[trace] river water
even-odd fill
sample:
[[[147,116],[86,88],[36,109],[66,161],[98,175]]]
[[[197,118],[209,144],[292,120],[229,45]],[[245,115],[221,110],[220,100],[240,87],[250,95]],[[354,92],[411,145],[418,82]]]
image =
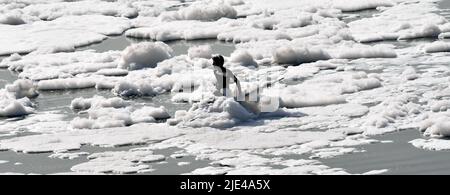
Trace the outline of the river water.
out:
[[[421,133],[415,130],[407,130],[373,137],[375,139],[392,141],[387,143],[359,146],[358,149],[366,150],[364,152],[344,155],[329,159],[320,159],[327,166],[343,168],[350,173],[362,173],[373,170],[390,169],[386,174],[450,174],[450,152],[444,151],[427,151],[416,148],[407,142],[422,137]],[[0,161],[6,159],[7,163],[0,164],[0,173],[10,172],[48,174],[54,173],[69,172],[72,166],[87,161],[85,157],[70,160],[52,159],[47,157],[51,154],[20,154],[9,151],[0,152]],[[106,97],[112,97],[111,91],[100,91],[93,89],[53,92],[43,92],[36,100],[38,112],[51,111],[63,112],[67,116],[66,120],[71,120],[76,116],[69,108],[70,102],[76,97],[91,97],[96,94]],[[191,157],[185,157],[181,159],[169,159],[163,164],[153,163],[152,167],[157,170],[147,174],[178,174],[187,173],[198,168],[208,166],[208,161],[198,161]],[[221,42],[216,40],[200,40],[198,41],[174,41],[166,43],[173,48],[175,56],[185,54],[190,46],[209,44],[214,52],[229,56],[235,49],[234,44]],[[101,43],[78,49],[80,50],[91,49],[101,52],[112,50],[122,50],[131,44],[149,40],[139,40],[127,38],[123,36],[112,37]],[[177,110],[190,108],[190,104],[173,104],[170,100],[172,95],[166,94],[151,98],[141,98],[133,100],[142,103],[166,107],[171,115]],[[0,68],[0,89],[17,79],[16,74]],[[85,146],[80,150],[91,153],[109,151],[125,151],[134,147],[104,148]],[[348,22],[364,17],[371,17],[376,11],[371,10],[359,13],[351,13],[359,16],[350,16],[344,20]],[[439,5],[441,9],[440,14],[450,19],[450,1],[442,1]],[[168,150],[155,151],[156,154],[163,154],[167,156],[178,150],[176,147]],[[411,46],[415,42],[405,42],[395,43],[389,42],[401,48]],[[189,165],[181,167],[176,164],[180,162],[189,162]],[[285,158],[294,159],[305,158],[301,156],[286,156]],[[416,40],[427,43],[434,40]]]
[[[0,153],[0,161],[9,161],[5,163],[0,163],[0,173],[48,174],[70,172],[70,168],[75,165],[88,161],[85,157],[70,160],[54,159],[47,157],[51,154],[27,154],[17,153],[10,151],[4,151]],[[65,115],[64,120],[70,121],[78,115],[70,109],[71,101],[76,98],[81,97],[89,98],[95,95],[106,97],[114,97],[110,90],[82,89],[81,90],[55,91],[41,92],[39,96],[33,100],[36,105],[36,112],[45,112],[54,111]],[[209,162],[196,160],[192,155],[178,159],[168,158],[163,164],[157,163],[152,163],[152,168],[156,170],[147,174],[179,174],[188,173],[198,168],[207,166]],[[215,40],[198,40],[196,41],[173,41],[166,43],[172,47],[174,56],[186,54],[189,47],[203,45],[207,44],[211,46],[213,52],[228,56],[236,49],[232,43],[226,43]],[[156,106],[164,106],[172,117],[177,110],[188,110],[192,105],[185,103],[174,103],[171,101],[172,95],[169,93],[152,97],[132,99],[133,102]],[[112,37],[101,43],[77,49],[82,50],[92,49],[98,52],[103,52],[111,50],[122,50],[133,43],[150,41],[148,40],[139,40],[126,38],[125,36]],[[0,69],[0,88],[4,88],[5,85],[13,82],[18,79],[17,73],[12,72],[6,69]],[[85,152],[92,153],[110,151],[126,151],[134,147],[106,148],[83,146],[80,152]],[[171,149],[155,151],[155,154],[162,154],[168,157],[175,151],[179,151],[181,149],[173,148]],[[30,133],[25,132],[12,135],[0,135],[0,139],[5,139],[20,136],[30,135]],[[178,162],[189,162],[190,164],[183,166],[177,166]],[[134,146],[138,148],[144,146]]]

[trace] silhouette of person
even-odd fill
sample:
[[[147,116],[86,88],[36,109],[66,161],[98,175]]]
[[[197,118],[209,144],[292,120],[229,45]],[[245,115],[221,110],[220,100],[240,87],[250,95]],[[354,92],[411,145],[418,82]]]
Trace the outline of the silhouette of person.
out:
[[[217,55],[212,58],[213,60],[214,74],[217,80],[217,82],[216,86],[218,95],[228,97],[236,97],[234,98],[240,97],[241,94],[242,96],[242,91],[241,87],[240,82],[237,78],[231,71],[224,67],[224,57],[220,55]],[[233,95],[230,89],[230,84],[233,80],[234,81],[238,90],[237,94]]]

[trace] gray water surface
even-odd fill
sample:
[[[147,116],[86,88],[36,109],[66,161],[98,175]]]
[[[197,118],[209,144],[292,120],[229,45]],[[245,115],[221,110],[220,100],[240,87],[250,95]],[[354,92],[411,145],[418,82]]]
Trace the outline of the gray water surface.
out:
[[[15,75],[10,71],[7,69],[0,69],[0,89],[4,88],[5,86],[6,85],[11,83],[18,79],[16,75]],[[1,58],[0,60],[1,62]]]
[[[184,55],[182,54],[187,54],[190,47],[204,45],[209,45],[215,54],[220,54],[225,56],[229,56],[235,49],[235,47],[233,43],[224,42],[213,39],[206,39],[202,40],[188,40],[190,41],[182,40],[164,42],[173,49],[173,56]],[[121,51],[132,44],[144,42],[153,42],[155,41],[145,39],[141,39],[129,38],[124,35],[120,36],[110,37],[106,40],[100,43],[92,45],[85,47],[78,48],[78,50],[83,50],[90,49],[94,50],[98,52],[105,52],[113,50],[117,50]]]

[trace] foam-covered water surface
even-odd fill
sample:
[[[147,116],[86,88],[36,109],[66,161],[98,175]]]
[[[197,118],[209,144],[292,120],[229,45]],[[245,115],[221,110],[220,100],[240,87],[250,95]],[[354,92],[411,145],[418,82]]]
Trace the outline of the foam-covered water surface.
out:
[[[48,158],[52,154],[47,153],[37,154],[26,154],[13,152],[11,151],[1,152],[1,159],[7,159],[4,163],[0,163],[0,173],[5,174],[74,174],[71,170],[72,167],[78,164],[88,162],[87,155],[102,152],[127,151],[131,149],[139,147],[140,146],[134,146],[114,148],[104,148],[88,146],[84,146],[78,151],[72,151],[73,154],[80,154],[79,156],[74,155],[74,158],[61,159],[56,157]],[[152,168],[152,172],[139,173],[145,175],[175,175],[188,173],[196,169],[208,165],[209,161],[196,160],[191,156],[182,156],[175,158],[169,156],[180,150],[176,148],[170,148],[172,149],[158,150],[154,153],[166,156],[166,160],[160,161],[161,162],[148,163]],[[106,172],[103,174],[114,174]],[[86,174],[93,174],[87,172]],[[134,174],[139,174],[137,173],[131,173]]]
[[[234,44],[230,43],[223,42],[212,39],[212,40],[204,39],[206,40],[192,40],[188,41],[184,40],[172,41],[166,42],[173,50],[173,55],[175,56],[187,54],[190,47],[204,45],[209,45],[212,49],[213,52],[219,54],[229,56],[235,49]],[[119,36],[110,37],[104,41],[100,43],[88,46],[77,49],[80,50],[92,49],[98,52],[104,52],[114,50],[119,50],[121,51],[132,44],[140,43],[145,42],[152,42],[152,40],[141,39],[129,38],[123,35]]]
[[[450,146],[450,113],[449,77],[450,27],[448,2],[405,0],[392,1],[376,0],[287,0],[282,3],[268,0],[185,1],[131,0],[125,6],[124,2],[95,0],[67,2],[41,4],[35,1],[12,12],[5,10],[0,16],[0,53],[3,57],[0,64],[0,151],[0,172],[36,173],[121,174],[424,174],[447,174]],[[231,84],[231,94],[243,91],[249,94],[257,91],[256,103],[247,98],[245,102],[229,97],[217,97],[217,74],[211,65],[211,57],[216,54],[224,55],[224,66],[240,81],[238,85]]]
[[[421,136],[419,132],[412,130],[403,131],[394,133],[387,135],[379,136],[375,137],[382,140],[390,141],[388,143],[363,146],[362,148],[367,152],[352,154],[330,159],[326,159],[323,161],[326,165],[342,167],[351,173],[359,173],[371,170],[387,169],[390,170],[384,174],[395,175],[446,175],[450,174],[449,163],[450,159],[448,151],[428,151],[419,149],[413,146],[408,142]]]

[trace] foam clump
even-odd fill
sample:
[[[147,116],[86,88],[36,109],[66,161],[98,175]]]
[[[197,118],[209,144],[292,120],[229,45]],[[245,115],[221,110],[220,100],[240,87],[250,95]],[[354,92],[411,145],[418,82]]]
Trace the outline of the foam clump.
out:
[[[188,111],[176,111],[174,119],[168,121],[169,124],[174,125],[178,124],[179,125],[191,127],[203,127],[224,128],[231,127],[241,121],[245,121],[251,119],[256,118],[256,115],[248,111],[241,105],[237,102],[232,99],[228,99],[224,97],[222,97],[215,100],[215,102],[211,105],[205,101],[199,103],[195,103]]]
[[[238,64],[242,66],[255,66],[259,65],[257,63],[251,54],[247,51],[246,51],[239,50],[232,53],[230,59],[231,57],[231,62]]]
[[[158,63],[163,61],[172,57],[173,50],[166,44],[162,42],[146,42],[142,43],[134,44],[128,47],[122,52],[122,56],[119,64],[119,68],[132,70],[136,70],[146,68],[155,68]]]
[[[336,58],[343,59],[350,59],[371,58],[396,58],[397,56],[396,52],[392,49],[387,47],[381,46],[373,46],[375,47],[370,47],[350,48],[342,49],[342,50],[338,52]]]
[[[355,0],[337,0],[339,1],[334,1],[334,5],[333,3],[334,8],[339,9],[345,12],[352,12],[364,10],[373,9],[380,7],[390,7],[395,5],[394,3],[388,0],[367,0],[363,1]]]
[[[32,108],[32,104],[30,100],[27,98],[25,98],[18,100],[6,97],[2,94],[2,91],[0,91],[0,117],[18,117],[34,113],[34,109]]]
[[[221,3],[212,3],[198,2],[194,3],[188,7],[172,12],[167,12],[160,16],[161,20],[165,21],[178,20],[192,20],[209,21],[213,21],[218,20],[221,18],[237,18],[237,11],[231,6],[227,4]]]
[[[160,155],[154,155],[152,151],[123,151],[119,152],[111,152],[95,153],[88,156],[89,161],[72,167],[71,170],[76,172],[85,173],[89,173],[98,174],[103,173],[126,174],[133,174],[153,171],[150,165],[144,164],[145,163],[156,162],[165,160],[165,157]]]
[[[18,79],[20,80],[16,80],[13,84],[8,85],[5,87],[8,92],[12,94],[16,99],[20,99],[24,97],[33,98],[38,96],[39,95],[36,89],[36,87],[33,83],[32,81],[23,79]]]
[[[0,117],[18,117],[34,113],[34,108],[32,107],[35,105],[31,102],[30,98],[34,98],[39,95],[34,84],[29,80],[19,79],[12,84],[6,85],[4,89],[0,89]]]
[[[121,81],[116,84],[112,90],[113,93],[119,96],[123,97],[144,96],[153,96],[158,94],[151,84],[151,82],[147,80],[140,80],[136,82],[136,83],[128,81]]]
[[[15,25],[19,25],[24,24],[26,23],[22,17],[19,13],[13,13],[9,14],[6,14],[0,15],[0,24]]]
[[[437,37],[441,34],[441,30],[437,25],[433,24],[425,24],[421,29],[417,29],[409,31],[403,34],[398,37],[399,40],[413,39],[422,38],[433,38]]]
[[[447,113],[443,113],[431,114],[426,117],[428,118],[425,119],[420,123],[419,130],[424,133],[425,136],[440,137],[450,137],[450,123],[448,122],[450,118]]]
[[[43,80],[38,82],[37,87],[38,90],[46,91],[55,90],[65,90],[80,89],[91,88],[95,87],[96,83],[97,82],[92,79],[80,78],[61,78],[63,79]]]
[[[130,126],[135,124],[144,123],[155,123],[159,120],[170,118],[170,116],[167,111],[164,107],[158,107],[160,108],[146,106],[138,109],[131,107],[123,107],[119,108],[109,107],[91,107],[88,111],[87,109],[88,118],[84,118],[78,117],[71,121],[71,127],[74,129],[99,129],[117,127],[123,127]]]
[[[282,107],[293,108],[307,107],[322,106],[345,103],[346,102],[345,97],[341,96],[340,94],[329,91],[326,91],[326,89],[312,86],[313,85],[296,85],[288,87],[280,92],[280,103]]]
[[[280,64],[288,64],[297,65],[299,64],[313,62],[321,60],[327,60],[331,58],[331,56],[325,51],[320,49],[298,48],[294,48],[286,46],[284,46],[275,50],[273,56],[274,62]]]
[[[188,50],[188,56],[192,59],[197,58],[201,58],[210,59],[212,56],[212,48],[208,45],[200,45],[202,46],[198,46],[190,47]]]
[[[82,97],[72,100],[71,105],[71,109],[74,110],[87,110],[93,108],[101,108],[99,107],[105,108],[109,107],[116,108],[122,108],[127,106],[131,104],[129,102],[117,97],[115,98],[110,98],[108,99],[101,96],[95,96],[91,98],[82,98]]]
[[[428,53],[446,52],[450,52],[450,44],[442,41],[437,41],[435,42],[434,42],[425,46],[425,52]]]

